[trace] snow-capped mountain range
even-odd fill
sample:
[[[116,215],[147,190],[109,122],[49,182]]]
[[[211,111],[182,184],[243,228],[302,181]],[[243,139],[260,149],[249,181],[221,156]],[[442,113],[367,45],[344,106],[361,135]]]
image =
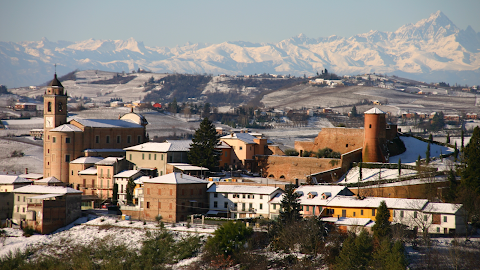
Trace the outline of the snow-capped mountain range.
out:
[[[336,36],[321,38],[309,38],[302,34],[276,43],[254,43],[239,41],[216,44],[187,44],[170,48],[166,47],[149,47],[131,38],[127,40],[88,40],[77,42],[60,41],[52,42],[44,38],[40,41],[10,42],[0,42],[0,83],[12,87],[35,85],[45,82],[51,78],[56,62],[59,75],[75,70],[97,69],[107,71],[126,72],[140,68],[158,72],[229,74],[243,74],[266,73],[274,74],[311,75],[325,68],[338,74],[386,73],[390,75],[394,74],[426,82],[439,81],[463,84],[480,84],[480,32],[476,32],[469,26],[464,30],[458,28],[439,10],[429,17],[414,24],[404,25],[394,32],[372,31],[347,38]]]

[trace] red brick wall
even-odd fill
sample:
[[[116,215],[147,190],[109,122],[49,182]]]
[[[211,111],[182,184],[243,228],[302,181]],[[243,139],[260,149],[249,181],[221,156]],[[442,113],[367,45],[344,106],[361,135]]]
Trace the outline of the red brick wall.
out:
[[[342,153],[346,153],[362,147],[364,139],[364,129],[344,128],[322,128],[318,135],[313,142],[305,142],[295,141],[295,148],[299,153],[300,150],[309,151],[316,151],[323,148],[328,147],[334,151]]]

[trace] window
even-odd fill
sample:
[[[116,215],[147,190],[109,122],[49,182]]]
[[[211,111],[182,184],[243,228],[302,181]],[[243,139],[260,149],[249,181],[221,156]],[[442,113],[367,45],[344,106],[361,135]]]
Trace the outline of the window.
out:
[[[131,143],[131,137],[129,134],[127,137],[127,143]]]
[[[228,152],[225,151],[224,153],[226,158],[227,156],[228,158]]]
[[[147,202],[147,204],[146,208],[150,208],[150,202]]]
[[[129,160],[132,160],[132,154],[129,154]]]
[[[100,177],[103,177],[103,167],[100,171]]]
[[[95,143],[98,143],[96,144],[100,143],[100,136],[96,135],[95,138]]]
[[[245,211],[245,203],[242,203],[242,211]]]
[[[213,193],[213,197],[216,198],[218,197],[218,194],[217,193]]]
[[[117,135],[117,140],[116,141],[117,143],[121,143],[121,136],[119,135]]]
[[[56,143],[56,137],[52,137],[52,142],[55,143]]]
[[[25,207],[23,207],[22,210],[23,214],[25,211]]]
[[[246,195],[244,193],[243,196],[244,200],[246,197]]]
[[[363,209],[362,209],[360,214],[363,216],[364,212],[363,214]]]
[[[141,136],[137,136],[137,143],[140,144],[141,142]]]
[[[444,216],[444,218],[443,222],[447,222],[447,216]]]
[[[254,199],[254,195],[252,195],[252,199]]]
[[[47,107],[48,112],[51,112],[52,111],[51,106],[52,108],[51,103],[52,102],[48,102]]]
[[[157,156],[158,155],[154,154],[154,160],[156,160]]]
[[[263,209],[263,204],[261,202],[259,205],[259,209]]]
[[[440,233],[440,227],[437,227],[436,229],[437,233]]]
[[[249,203],[249,208],[250,210],[253,209],[253,204],[251,203]]]
[[[106,137],[106,143],[110,143],[110,137],[108,134]]]
[[[342,211],[342,217],[346,217],[346,211],[344,208]]]
[[[142,160],[146,159],[145,158],[145,154],[143,152],[142,154]]]
[[[23,202],[27,201],[24,199],[26,199],[24,195],[23,198]]]
[[[415,211],[414,214],[414,218],[417,218],[417,211]]]
[[[276,210],[276,204],[273,204],[273,209]]]
[[[224,208],[226,208],[227,210],[228,206],[228,202],[224,202]]]
[[[309,206],[305,206],[306,208],[305,212],[306,211],[309,211]]]
[[[70,155],[65,155],[65,162],[70,162]],[[73,172],[72,170],[72,174],[73,176]]]
[[[369,128],[372,128],[372,126],[373,125],[369,124]]]
[[[260,195],[260,199],[263,199],[263,195]]]
[[[375,210],[377,209],[372,209],[372,216],[375,216]]]
[[[424,221],[427,221],[428,220],[428,216],[426,215],[424,215]]]
[[[400,218],[403,218],[404,216],[404,211],[402,211],[404,210],[400,211]]]
[[[149,152],[148,156],[148,159],[151,160],[151,154]]]
[[[241,146],[240,145],[239,150],[242,150],[244,148]]]
[[[120,193],[123,193],[123,185],[120,185],[121,191]]]
[[[164,158],[164,155],[162,153],[161,155],[161,159],[163,162]]]
[[[71,142],[71,141],[70,137],[66,137],[65,139],[65,143],[67,143],[67,144]]]
[[[63,108],[63,106],[62,102],[59,102],[58,105],[58,111],[61,112],[62,112]]]
[[[356,216],[356,212],[353,212],[353,216],[355,217]]]
[[[74,171],[72,169],[71,173],[72,177],[74,175]]]
[[[213,203],[213,207],[216,208],[217,208],[218,204],[217,201],[214,201]]]

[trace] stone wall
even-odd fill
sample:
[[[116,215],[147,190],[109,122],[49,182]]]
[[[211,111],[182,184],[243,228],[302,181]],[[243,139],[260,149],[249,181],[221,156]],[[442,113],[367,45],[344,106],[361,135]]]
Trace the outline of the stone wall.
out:
[[[313,142],[309,142],[295,141],[295,148],[299,153],[302,151],[317,151],[326,147],[331,149],[336,152],[339,152],[343,154],[354,150],[362,147],[364,139],[364,129],[344,128],[322,128],[318,135]]]

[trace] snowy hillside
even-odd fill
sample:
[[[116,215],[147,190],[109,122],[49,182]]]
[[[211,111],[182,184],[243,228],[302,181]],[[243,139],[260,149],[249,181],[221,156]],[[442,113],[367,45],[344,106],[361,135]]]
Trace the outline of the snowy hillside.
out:
[[[452,83],[480,84],[479,78],[480,68],[480,33],[475,32],[470,26],[463,30],[458,28],[442,12],[438,11],[429,17],[414,24],[404,25],[394,32],[372,31],[347,38],[335,36],[323,38],[309,38],[302,34],[276,43],[224,42],[220,44],[188,44],[172,48],[162,47],[149,47],[133,39],[124,40],[96,40],[92,39],[78,42],[69,42],[65,41],[51,42],[45,38],[40,41],[19,42],[0,42],[0,83],[12,87],[34,85],[47,81],[53,72],[54,63],[58,63],[57,70],[61,74],[76,70],[96,69],[119,72],[135,70],[139,67],[160,73],[175,72],[183,73],[240,74],[269,73],[274,74],[311,75],[324,68],[340,74],[354,74],[374,72],[402,75],[422,81],[446,81]]]

